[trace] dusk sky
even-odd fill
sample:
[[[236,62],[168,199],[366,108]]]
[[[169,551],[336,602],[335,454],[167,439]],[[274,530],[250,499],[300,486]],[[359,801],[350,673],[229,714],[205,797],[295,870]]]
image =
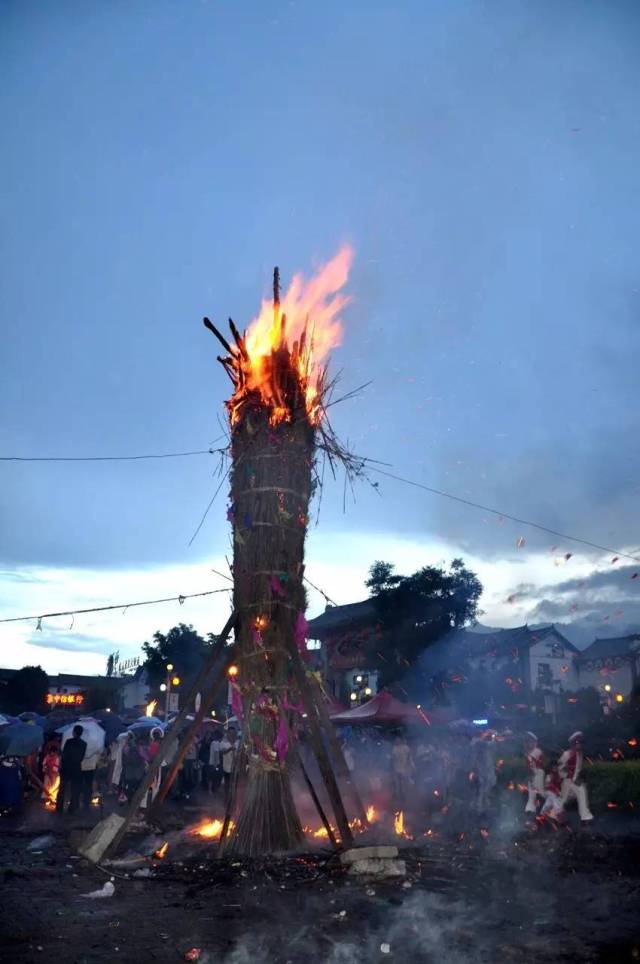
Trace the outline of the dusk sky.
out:
[[[343,511],[343,479],[325,485],[318,525],[310,529],[306,573],[338,604],[364,598],[366,571],[376,558],[393,561],[401,573],[461,555],[484,582],[482,623],[500,627],[556,620],[579,642],[640,629],[640,563],[616,554],[639,555],[640,456],[638,415],[640,144],[640,5],[634,0],[567,2],[428,0],[244,0],[143,0],[77,4],[60,0],[5,0],[0,11],[0,116],[5,137],[0,170],[1,262],[0,456],[95,456],[182,452],[219,446],[228,384],[201,316],[248,325],[269,289],[272,267],[279,264],[285,286],[297,270],[308,276],[347,242],[354,248],[342,344],[330,362],[345,392],[371,379],[363,394],[332,409],[333,428],[360,453],[390,463],[392,473],[616,550],[595,551],[378,475],[379,490],[361,483]],[[224,487],[191,547],[189,541],[217,485],[218,457],[75,463],[0,462],[0,618],[223,589],[230,543]],[[220,629],[229,611],[228,594],[110,613],[0,625],[0,666],[40,663],[47,671],[103,672],[109,651],[132,657],[155,630],[190,621],[203,633]],[[323,597],[310,591],[310,616],[324,609]]]

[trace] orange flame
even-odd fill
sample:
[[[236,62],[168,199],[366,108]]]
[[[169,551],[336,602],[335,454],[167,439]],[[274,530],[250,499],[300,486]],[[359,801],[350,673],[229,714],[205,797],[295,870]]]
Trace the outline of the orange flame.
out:
[[[397,811],[394,816],[394,830],[397,836],[399,836],[412,841],[413,837],[405,830],[404,823],[404,815],[403,811]]]
[[[189,831],[190,835],[197,835],[207,839],[219,839],[222,832],[224,822],[218,818],[210,820],[205,819],[202,823]],[[232,832],[235,826],[233,820],[229,820],[228,835]]]
[[[53,784],[48,789],[48,797],[45,801],[44,807],[48,810],[53,810],[55,809],[60,786],[61,779],[59,774],[56,774]]]
[[[154,699],[149,703],[147,704],[145,712],[146,717],[152,717],[158,704],[158,700]]]
[[[369,805],[366,810],[366,816],[368,823],[374,823],[377,819],[377,815],[374,805]]]
[[[339,293],[346,283],[353,257],[352,248],[345,246],[307,282],[301,274],[295,275],[288,290],[278,304],[263,299],[259,314],[250,325],[245,337],[246,357],[242,353],[234,354],[233,364],[238,376],[238,387],[228,405],[232,424],[239,420],[241,406],[249,394],[256,393],[269,412],[271,425],[290,420],[292,414],[286,399],[286,386],[280,382],[288,379],[291,368],[296,372],[300,394],[304,397],[308,418],[313,425],[321,419],[321,395],[325,372],[324,366],[330,350],[340,344],[342,331],[339,316],[350,300],[348,296]],[[290,355],[290,367],[277,365],[278,353],[285,349]]]
[[[154,853],[154,857],[158,859],[163,859],[166,855],[169,845],[167,841]]]

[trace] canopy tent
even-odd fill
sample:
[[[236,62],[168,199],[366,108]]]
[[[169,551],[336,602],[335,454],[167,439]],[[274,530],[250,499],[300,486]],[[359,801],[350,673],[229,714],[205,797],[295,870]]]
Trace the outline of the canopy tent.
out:
[[[367,702],[352,709],[330,714],[333,723],[340,724],[388,724],[405,725],[409,724],[428,725],[435,722],[446,722],[446,714],[441,709],[436,712],[419,710],[415,705],[402,702],[386,691],[382,691]]]
[[[330,717],[331,717],[335,714],[346,712],[346,707],[333,696],[325,692],[323,695]]]

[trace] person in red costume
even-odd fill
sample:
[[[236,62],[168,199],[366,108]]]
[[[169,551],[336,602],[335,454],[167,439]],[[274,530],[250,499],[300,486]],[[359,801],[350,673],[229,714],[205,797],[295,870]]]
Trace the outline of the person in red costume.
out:
[[[587,792],[582,773],[583,767],[583,758],[582,743],[583,735],[581,731],[576,731],[569,737],[569,747],[561,756],[558,762],[559,774],[561,778],[561,802],[563,809],[570,797],[576,797],[580,818],[583,823],[593,820],[593,816],[589,809]]]

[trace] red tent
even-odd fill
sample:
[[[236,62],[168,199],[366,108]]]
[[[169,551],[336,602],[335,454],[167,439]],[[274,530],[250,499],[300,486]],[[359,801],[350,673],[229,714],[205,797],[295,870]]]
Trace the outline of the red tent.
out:
[[[430,711],[424,711],[411,704],[403,703],[386,691],[382,691],[367,702],[357,707],[343,712],[331,713],[332,722],[339,724],[416,724],[427,725],[433,722],[443,722],[443,715],[440,710],[436,715]]]

